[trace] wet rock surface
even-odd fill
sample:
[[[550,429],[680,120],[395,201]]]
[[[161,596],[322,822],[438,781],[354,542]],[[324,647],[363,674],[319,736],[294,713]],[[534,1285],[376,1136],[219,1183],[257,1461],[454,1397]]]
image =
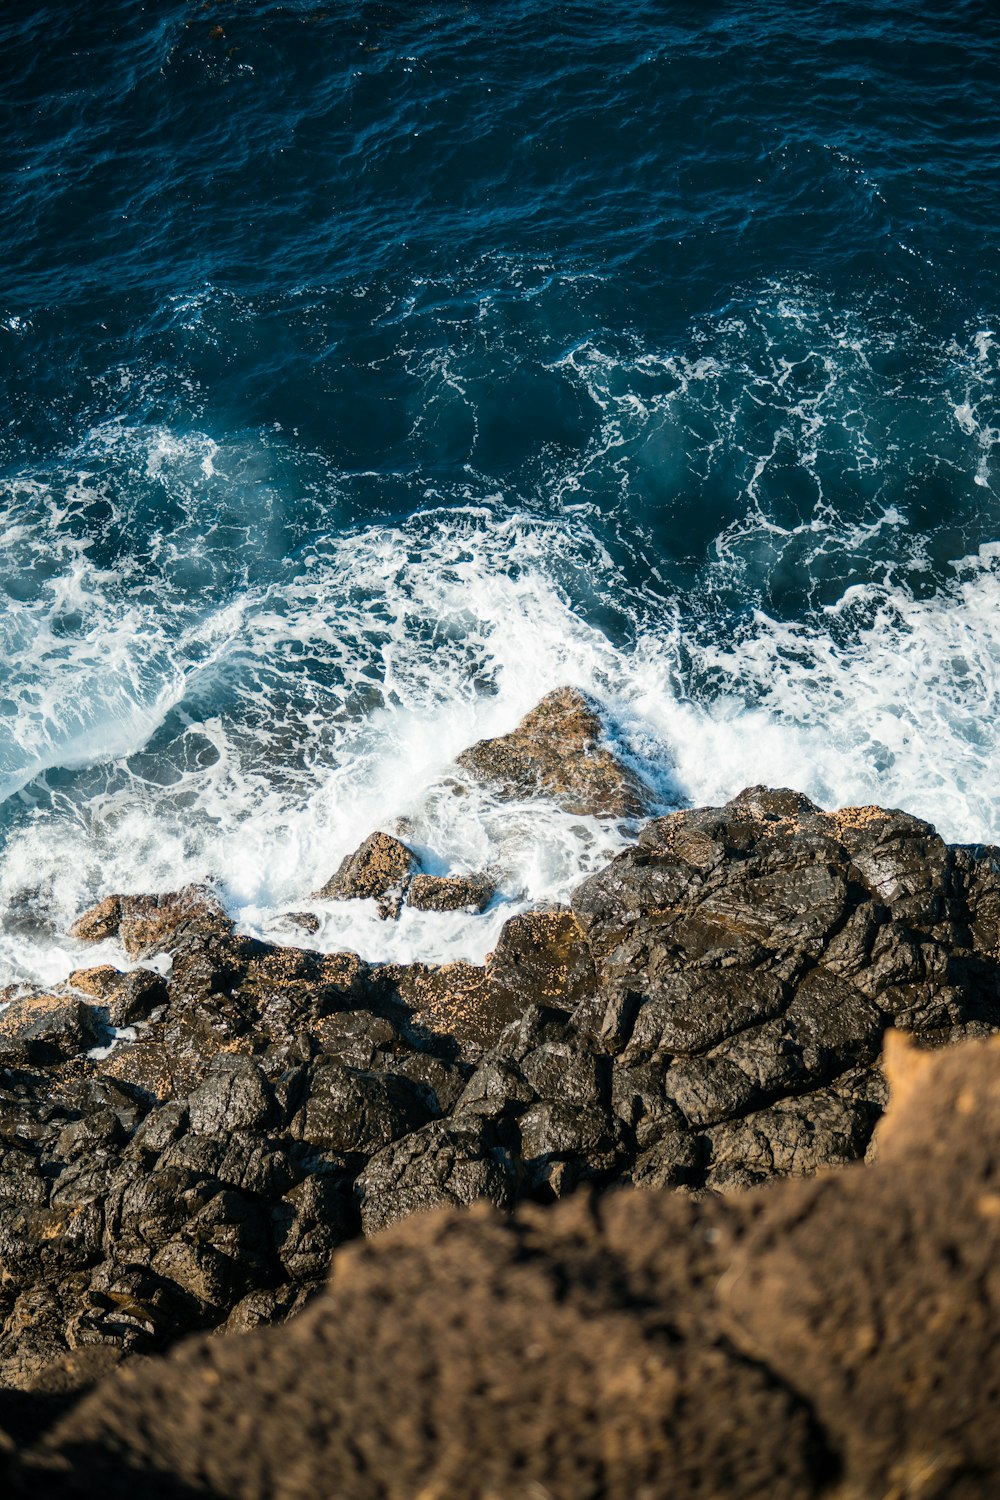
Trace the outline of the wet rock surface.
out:
[[[479,780],[489,782],[495,794],[506,801],[542,796],[550,797],[571,813],[613,816],[638,816],[648,810],[650,795],[639,779],[605,743],[606,732],[597,703],[578,689],[562,688],[547,695],[510,734],[479,742],[457,756],[457,763]]]
[[[386,833],[378,831],[368,837],[355,852],[344,859],[336,872],[315,894],[316,898],[337,900],[376,899],[380,917],[389,918],[397,916],[412,873],[417,869],[417,862],[411,850],[398,839]]]
[[[494,887],[490,881],[481,876],[435,876],[424,874],[417,874],[412,878],[407,889],[406,904],[418,910],[439,911],[468,910],[478,912],[486,908],[494,893]]]
[[[232,927],[216,895],[207,886],[191,885],[178,891],[154,895],[112,895],[77,918],[70,930],[71,935],[90,942],[118,936],[129,958],[138,959],[154,955],[185,935],[202,934],[226,935]]]
[[[891,1032],[887,1059],[894,1095],[874,1163],[701,1202],[670,1192],[582,1194],[549,1210],[525,1206],[511,1219],[485,1207],[413,1217],[374,1241],[338,1251],[329,1288],[292,1322],[239,1339],[195,1338],[167,1359],[145,1362],[108,1377],[12,1464],[7,1486],[14,1495],[167,1495],[388,1497],[551,1496],[555,1500],[726,1497],[736,1500],[954,1497],[987,1500],[1000,1487],[1000,1431],[993,1417],[1000,1366],[1000,1152],[1000,1045],[996,1038],[923,1054]]]
[[[240,936],[201,887],[159,898],[118,897],[115,919],[136,953],[169,953],[170,971],[82,969],[55,995],[6,992],[0,1030],[0,1385],[41,1414],[120,1360],[162,1351],[187,1332],[251,1329],[298,1313],[322,1286],[331,1255],[344,1242],[440,1205],[553,1203],[577,1189],[622,1184],[672,1190],[677,1225],[722,1223],[728,1210],[693,1199],[863,1157],[886,1100],[880,1048],[889,1027],[913,1034],[930,1048],[993,1031],[1000,1022],[1000,856],[995,850],[947,847],[924,822],[871,807],[824,814],[797,794],[751,789],[725,807],[682,812],[648,823],[638,842],[576,890],[571,908],[512,918],[485,965],[369,965],[351,954],[324,955]],[[812,1469],[813,1416],[800,1411],[803,1473]],[[800,1410],[782,1386],[781,1411]]]

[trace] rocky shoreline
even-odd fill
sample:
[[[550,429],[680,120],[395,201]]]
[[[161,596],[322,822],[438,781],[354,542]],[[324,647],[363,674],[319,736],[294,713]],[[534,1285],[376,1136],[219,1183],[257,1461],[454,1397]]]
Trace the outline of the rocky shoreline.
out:
[[[708,1285],[753,1251],[768,1223],[781,1276],[800,1274],[794,1248],[801,1203],[833,1204],[829,1243],[848,1267],[858,1233],[845,1220],[852,1194],[880,1226],[897,1177],[879,1165],[744,1197],[736,1190],[869,1158],[888,1092],[882,1056],[885,1033],[906,1033],[927,1049],[953,1093],[962,1058],[985,1090],[974,1143],[982,1155],[1000,1141],[992,1116],[996,1049],[974,1041],[1000,1029],[1000,850],[948,846],[920,819],[872,806],[825,813],[796,792],[751,788],[725,806],[652,818],[631,846],[577,889],[568,908],[512,917],[484,965],[376,965],[239,935],[210,890],[107,898],[75,924],[83,941],[115,936],[134,961],[169,954],[169,970],[83,968],[54,993],[7,991],[0,1019],[0,1423],[21,1443],[23,1484],[44,1471],[53,1493],[125,1493],[139,1468],[167,1494],[532,1495],[675,1494],[819,1494],[851,1471],[848,1447],[782,1362],[810,1318],[831,1356],[840,1336],[760,1271],[775,1323],[774,1354],[756,1319],[723,1357],[733,1313],[705,1312]],[[330,1433],[269,1487],[250,1461],[224,1476],[224,1456],[180,1469],[179,1448],[121,1436],[155,1398],[195,1430],[183,1370],[217,1368],[254,1402],[265,1400],[256,1344],[228,1337],[299,1315],[287,1329],[262,1333],[277,1361],[313,1361],[342,1325],[339,1376],[317,1381]],[[508,797],[550,796],[577,810],[635,817],[648,802],[640,777],[610,751],[594,704],[568,689],[545,700],[512,735],[474,747],[460,761]],[[460,1402],[467,1432],[416,1440],[405,1408],[381,1440],[399,1452],[398,1473],[368,1457],[371,1435],[332,1436],[347,1421],[374,1424],[377,1349],[420,1409],[418,1326],[424,1328],[431,1408],[449,1388],[460,1322],[440,1322],[449,1279],[480,1344],[490,1316],[514,1320],[494,1354],[478,1349],[479,1408]],[[374,899],[388,921],[404,903],[481,908],[492,896],[486,875],[427,876],[401,840],[378,832],[333,874],[317,899]],[[551,1398],[520,1471],[477,1434],[527,1369],[525,1309],[511,1311],[520,1262],[567,1261],[565,1304],[551,1292],[552,1266],[534,1289],[542,1374],[571,1389]],[[966,1462],[966,1422],[939,1479],[888,1481],[887,1443],[844,1494],[986,1495],[984,1459]],[[609,1324],[610,1373],[584,1354],[583,1323]],[[334,1251],[430,1208],[443,1211],[336,1256],[333,1292],[323,1292]],[[556,1427],[572,1419],[580,1473],[553,1457]],[[759,1421],[778,1434],[736,1463],[732,1442]],[[601,1454],[583,1434],[583,1391],[601,1415]],[[604,1429],[603,1400],[616,1413],[633,1389],[634,1425]],[[685,1391],[701,1416],[667,1420],[668,1391]],[[683,1359],[663,1356],[663,1319],[678,1318]],[[398,1350],[372,1312],[380,1298],[400,1321]],[[954,1195],[979,1191],[994,1168],[978,1160]],[[212,1335],[169,1361],[142,1361],[197,1333]],[[463,1489],[458,1479],[482,1448],[485,1478]],[[593,1390],[558,1349],[562,1324]],[[336,1462],[337,1486],[317,1489],[315,1463]],[[513,1221],[460,1212],[481,1200]],[[627,1185],[658,1191],[602,1198],[597,1190]],[[985,1244],[998,1221],[983,1209],[975,1224]],[[900,1358],[873,1333],[872,1361]],[[732,1466],[728,1489],[710,1463],[701,1450]],[[658,1256],[657,1289],[636,1290]],[[733,1401],[728,1427],[711,1403]],[[634,1237],[631,1270],[615,1269]],[[914,1133],[932,1128],[911,1105]],[[870,1278],[890,1273],[876,1255]]]

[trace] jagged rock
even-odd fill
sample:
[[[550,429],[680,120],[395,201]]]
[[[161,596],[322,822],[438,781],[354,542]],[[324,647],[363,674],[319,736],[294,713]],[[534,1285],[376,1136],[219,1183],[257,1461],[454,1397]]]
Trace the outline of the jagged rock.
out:
[[[142,968],[129,972],[122,972],[111,966],[103,965],[95,968],[72,971],[66,983],[67,989],[85,994],[108,1005],[108,1021],[113,1028],[125,1028],[137,1021],[145,1020],[157,1007],[166,1003],[168,997],[167,986],[162,976],[151,970]]]
[[[195,935],[227,937],[232,930],[232,924],[215,895],[206,886],[190,885],[181,890],[148,897],[122,897],[118,936],[129,956],[133,958],[147,957],[164,950],[170,951],[181,940]]]
[[[494,1139],[487,1123],[480,1116],[459,1117],[445,1123],[433,1122],[376,1153],[356,1181],[356,1192],[359,1198],[362,1227],[371,1235],[408,1215],[444,1204],[470,1204],[482,1198],[503,1209],[513,1205],[516,1176],[510,1156]]]
[[[507,801],[547,796],[572,813],[622,817],[637,817],[649,809],[649,792],[613,752],[601,744],[605,731],[596,702],[577,689],[565,688],[549,693],[510,734],[479,742],[457,756],[457,763],[479,780],[489,782],[496,795]]]
[[[887,1026],[904,1026],[935,1047],[1000,1025],[1000,860],[995,851],[948,847],[920,820],[873,807],[825,814],[798,793],[751,788],[725,807],[685,811],[649,823],[638,841],[575,892],[572,910],[526,913],[507,923],[485,965],[369,965],[355,956],[281,948],[239,935],[200,891],[119,901],[141,925],[133,940],[169,949],[170,973],[76,970],[64,991],[45,998],[7,990],[0,1035],[0,1191],[0,1383],[40,1388],[80,1343],[126,1354],[161,1350],[189,1331],[282,1316],[316,1292],[329,1253],[346,1238],[437,1202],[551,1202],[583,1183],[720,1192],[865,1156],[885,1099],[877,1046]],[[108,1056],[87,1055],[108,1024],[130,1028]],[[21,1037],[30,1000],[53,1034]]]
[[[108,1378],[15,1463],[14,1494],[130,1496],[144,1480],[241,1499],[269,1492],[277,1470],[287,1500],[335,1491],[345,1497],[434,1495],[443,1500],[482,1495],[548,1494],[555,1500],[632,1500],[637,1495],[746,1500],[832,1496],[956,1497],[989,1500],[1000,1485],[1000,1430],[993,1418],[1000,1359],[1000,1045],[995,1039],[924,1055],[893,1040],[888,1060],[894,1095],[875,1165],[700,1203],[668,1192],[622,1193],[501,1218],[491,1209],[418,1215],[366,1246],[340,1249],[328,1291],[286,1326],[234,1339],[196,1339],[175,1355]]]
[[[379,915],[384,918],[395,918],[398,914],[412,873],[417,867],[417,862],[411,850],[399,840],[383,832],[375,832],[366,839],[353,854],[345,858],[333,876],[314,894],[316,899],[374,899],[377,903]]]
[[[435,967],[419,964],[384,966],[382,973],[419,1026],[456,1039],[467,1056],[476,1057],[496,1043],[505,1027],[535,1004],[552,1004],[572,1012],[593,992],[594,968],[580,927],[572,913],[565,911],[523,913],[504,924],[497,946],[481,966],[460,962]]]
[[[148,957],[170,947],[180,939],[195,934],[229,935],[232,925],[214,894],[206,886],[190,885],[179,891],[147,896],[123,895],[109,896],[76,919],[69,931],[71,935],[86,941],[96,941],[117,935],[130,958]]]
[[[467,910],[481,912],[489,903],[494,893],[494,885],[484,877],[472,875],[468,876],[436,876],[417,874],[412,877],[407,890],[406,904],[418,910],[439,911]]]
[[[71,972],[66,982],[66,986],[69,990],[78,992],[96,1000],[106,1000],[114,993],[125,977],[122,971],[111,965],[101,965],[96,967],[75,970]]]
[[[398,1075],[354,1069],[327,1055],[321,1055],[309,1068],[309,1079],[305,1081],[306,1101],[291,1123],[291,1131],[294,1137],[324,1150],[366,1157],[425,1122],[430,1115],[425,1094],[418,1087]]]
[[[43,1064],[62,1061],[96,1045],[101,1038],[100,1022],[94,1007],[81,1000],[58,994],[30,995],[13,1000],[0,1013],[0,1065],[12,1066],[21,1063]]]
[[[84,941],[96,942],[117,935],[121,914],[121,896],[111,895],[83,913],[74,921],[69,930],[70,935]]]

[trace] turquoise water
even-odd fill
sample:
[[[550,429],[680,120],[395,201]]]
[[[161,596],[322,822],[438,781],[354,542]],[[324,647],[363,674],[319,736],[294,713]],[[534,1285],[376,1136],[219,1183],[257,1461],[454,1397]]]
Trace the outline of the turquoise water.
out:
[[[433,869],[493,868],[502,895],[481,919],[410,913],[396,926],[356,907],[325,911],[317,943],[383,956],[481,956],[512,909],[561,897],[629,831],[548,811],[497,808],[482,791],[449,788],[449,759],[475,737],[507,729],[547,688],[574,681],[602,698],[619,745],[648,776],[663,807],[727,797],[757,779],[799,786],[825,804],[878,800],[920,812],[957,840],[1000,839],[994,728],[1000,707],[997,167],[1000,150],[1000,19],[989,5],[621,4],[165,4],[11,5],[0,15],[0,167],[3,179],[0,304],[0,979],[63,976],[82,953],[60,935],[75,911],[103,893],[212,878],[250,931],[272,932],[370,828],[399,820]]]

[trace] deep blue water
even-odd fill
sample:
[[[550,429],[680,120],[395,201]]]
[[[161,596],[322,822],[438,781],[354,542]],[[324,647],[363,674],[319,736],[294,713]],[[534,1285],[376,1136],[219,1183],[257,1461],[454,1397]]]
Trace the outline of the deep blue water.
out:
[[[254,931],[299,905],[359,836],[400,817],[435,868],[491,865],[504,901],[483,919],[408,918],[394,929],[355,909],[329,913],[318,942],[382,953],[481,954],[506,911],[564,893],[622,839],[622,831],[556,814],[509,811],[447,789],[448,761],[471,738],[508,728],[547,688],[576,681],[602,698],[623,748],[647,771],[664,805],[725,798],[756,779],[798,785],[825,804],[871,799],[910,807],[961,840],[1000,838],[994,729],[1000,709],[1000,516],[998,510],[1000,15],[992,4],[550,3],[201,3],[13,4],[0,12],[0,389],[0,978],[62,975],[81,954],[58,933],[96,895],[211,878]]]

